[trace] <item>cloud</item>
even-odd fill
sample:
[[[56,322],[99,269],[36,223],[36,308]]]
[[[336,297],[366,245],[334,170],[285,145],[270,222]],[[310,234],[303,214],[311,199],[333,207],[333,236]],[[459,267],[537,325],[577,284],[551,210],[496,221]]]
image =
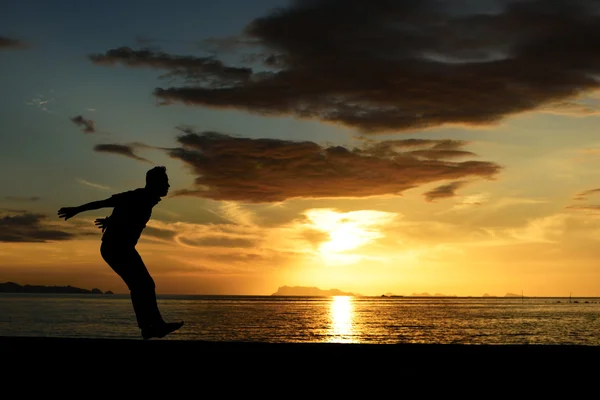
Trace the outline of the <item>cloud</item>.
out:
[[[174,239],[178,234],[173,230],[151,226],[147,226],[144,230],[144,237],[150,237],[155,238],[166,241],[170,241]]]
[[[150,163],[150,161],[144,158],[137,156],[134,152],[134,147],[142,147],[135,144],[126,145],[118,144],[99,144],[94,147],[94,150],[98,152],[103,152],[116,154],[131,158],[139,161],[146,162]]]
[[[95,133],[96,131],[94,125],[94,121],[89,119],[86,119],[80,115],[77,116],[72,118],[71,119],[70,117],[71,121],[80,127],[84,128],[83,131],[85,133]]]
[[[462,196],[462,197],[457,204],[447,211],[452,211],[470,209],[470,208],[484,205],[488,203],[490,197],[490,193],[479,193],[474,195]]]
[[[370,148],[370,152],[379,156],[393,155],[397,149],[403,150],[408,149],[411,155],[424,158],[440,159],[447,158],[453,158],[467,156],[475,156],[475,154],[460,149],[471,142],[458,140],[444,139],[407,139],[380,141],[370,139],[362,137],[358,140]]]
[[[426,150],[416,150],[409,153],[414,156],[424,158],[437,160],[438,159],[446,159],[467,157],[471,156],[475,156],[475,154],[471,152],[466,151],[452,150],[443,150],[430,149]]]
[[[570,101],[563,101],[542,106],[537,110],[545,113],[565,116],[582,117],[600,115],[600,109],[597,104],[586,104],[576,100]]]
[[[196,176],[194,188],[176,191],[174,195],[179,196],[187,195],[219,200],[254,203],[277,202],[295,198],[356,198],[387,195],[399,195],[405,190],[438,181],[475,177],[490,179],[500,171],[501,167],[495,163],[480,161],[466,161],[458,162],[418,157],[413,154],[416,144],[411,142],[396,140],[371,144],[367,142],[360,148],[348,149],[341,146],[323,147],[308,141],[300,142],[272,139],[239,138],[216,132],[197,133],[188,128],[179,128],[182,133],[177,139],[181,146],[167,151],[171,157],[183,161]],[[424,150],[433,150],[442,143],[460,147],[466,143],[439,140],[419,142]],[[409,152],[402,150],[410,142]]]
[[[442,185],[432,190],[423,194],[428,202],[434,201],[438,199],[448,198],[456,196],[456,190],[464,186],[468,182],[462,181],[455,181],[457,182],[452,182],[448,184]]]
[[[255,241],[242,239],[239,238],[235,239],[228,238],[215,236],[216,237],[210,237],[199,239],[193,240],[189,240],[185,238],[180,238],[180,243],[191,246],[204,247],[220,247],[229,248],[233,247],[238,248],[252,248],[256,245]]]
[[[192,266],[191,271],[199,272],[208,270],[213,273],[246,273],[254,268],[267,269],[279,269],[292,263],[296,265],[300,259],[314,264],[315,257],[330,264],[367,257],[361,252],[364,247],[370,245],[377,246],[377,242],[382,238],[382,229],[392,223],[397,214],[373,210],[359,210],[348,212],[341,212],[334,209],[305,209],[293,218],[278,224],[258,223],[251,226],[241,223],[217,223],[203,224],[180,222],[165,222],[154,219],[149,221],[149,228],[155,228],[153,241],[161,241],[168,256],[179,261],[173,266],[179,270],[179,262]],[[241,206],[236,211],[236,215],[241,211],[248,212],[248,206]],[[264,223],[266,218],[256,218]],[[269,210],[265,206],[262,211]],[[148,239],[145,230],[144,237]]]
[[[576,220],[565,214],[554,214],[530,220],[523,227],[515,228],[510,228],[506,230],[513,238],[522,242],[539,243],[559,243],[561,238],[569,229],[569,222]]]
[[[590,211],[594,212],[596,211],[600,211],[600,205],[576,205],[572,206],[568,206],[564,208],[569,209],[584,211]]]
[[[0,50],[7,49],[21,49],[29,47],[23,42],[17,39],[10,38],[2,36],[0,36]]]
[[[243,209],[241,205],[237,203],[228,201],[224,201],[220,203],[218,215],[222,217],[228,221],[240,225],[251,226],[255,225],[253,213],[247,210]]]
[[[586,204],[582,205],[576,205],[566,206],[565,209],[579,211],[583,211],[588,213],[595,214],[600,210],[600,205]],[[592,189],[580,192],[574,196],[573,200],[580,201],[588,200],[589,197],[600,194],[600,188],[595,188],[597,189]]]
[[[104,54],[96,54],[90,56],[91,61],[99,65],[113,65],[120,63],[130,67],[149,67],[159,69],[164,69],[170,71],[162,77],[183,77],[188,80],[192,80],[209,84],[219,82],[219,84],[240,84],[248,81],[252,73],[251,68],[238,68],[225,66],[222,62],[211,57],[175,56],[159,51],[145,50],[135,51],[126,47],[110,50]]]
[[[574,198],[574,200],[585,200],[591,195],[597,194],[600,193],[600,188],[596,188],[598,189],[593,189],[581,192],[577,194]]]
[[[111,188],[107,186],[90,182],[86,180],[79,178],[77,178],[77,181],[87,186],[102,190],[111,190]]]
[[[205,248],[221,248],[228,249],[237,248],[238,250],[245,249],[253,251],[257,249],[264,241],[264,237],[260,236],[261,231],[264,235],[263,228],[258,228],[246,229],[240,226],[224,224],[210,225],[193,225],[188,224],[183,231],[177,232],[174,238],[175,242],[184,247]],[[176,226],[184,226],[181,224],[176,224]]]
[[[37,201],[40,200],[40,197],[36,196],[5,196],[5,199],[10,201],[25,202]]]
[[[166,104],[175,102],[204,107],[242,110],[268,116],[291,116],[341,124],[368,133],[404,131],[456,124],[471,126],[495,125],[510,115],[538,110],[558,110],[563,105],[573,111],[569,100],[599,88],[600,58],[600,14],[594,0],[565,2],[553,0],[499,1],[488,10],[474,9],[478,2],[442,2],[433,0],[381,1],[359,0],[293,1],[289,7],[278,9],[249,23],[235,45],[236,38],[223,38],[236,57],[242,48],[253,55],[241,54],[241,61],[230,68],[217,58],[172,55],[156,51],[119,48],[89,57],[97,64],[122,64],[128,67],[147,67],[165,70],[167,76],[182,78],[181,84],[156,88],[154,94]]]
[[[513,197],[507,196],[509,197],[502,197],[494,203],[490,205],[493,208],[497,209],[519,205],[536,205],[550,202],[547,199],[531,198]]]
[[[27,211],[27,210],[20,209],[4,208],[0,208],[0,211],[11,213],[11,214],[15,213],[19,214],[28,212]]]
[[[483,209],[493,212],[503,208],[518,206],[536,205],[541,204],[548,203],[548,200],[531,198],[524,198],[505,196],[498,198],[492,198],[491,193],[479,193],[470,195],[460,196],[452,207],[438,212],[438,214],[445,214],[454,212],[467,210],[471,211],[475,207],[483,207]]]
[[[27,212],[19,215],[10,215],[0,216],[0,242],[42,242],[66,240],[72,239],[75,235],[65,231],[57,229],[45,224],[45,215],[30,213]]]

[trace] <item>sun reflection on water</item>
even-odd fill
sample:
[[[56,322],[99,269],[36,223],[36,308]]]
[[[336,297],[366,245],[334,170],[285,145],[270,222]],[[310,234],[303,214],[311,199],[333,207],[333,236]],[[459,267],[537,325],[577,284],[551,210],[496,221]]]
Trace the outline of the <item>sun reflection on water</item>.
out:
[[[333,296],[330,307],[331,328],[328,341],[333,342],[344,343],[353,342],[353,298],[350,296]]]

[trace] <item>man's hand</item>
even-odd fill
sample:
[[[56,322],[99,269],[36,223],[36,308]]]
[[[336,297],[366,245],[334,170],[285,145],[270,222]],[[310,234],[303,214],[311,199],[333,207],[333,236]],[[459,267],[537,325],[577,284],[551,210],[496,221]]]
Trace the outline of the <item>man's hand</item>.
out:
[[[107,218],[99,218],[95,220],[95,225],[103,231],[101,232],[104,232],[109,222],[109,217],[105,217]]]
[[[58,210],[58,216],[67,220],[71,218],[79,213],[78,207],[64,207]]]

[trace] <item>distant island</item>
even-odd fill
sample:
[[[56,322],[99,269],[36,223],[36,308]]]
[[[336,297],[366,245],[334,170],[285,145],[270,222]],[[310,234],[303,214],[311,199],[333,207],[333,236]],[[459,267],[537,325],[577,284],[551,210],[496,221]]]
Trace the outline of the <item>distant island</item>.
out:
[[[337,289],[332,289],[326,290],[320,289],[316,287],[288,286],[280,286],[277,291],[270,296],[361,296],[360,294],[356,294],[348,292],[344,292]]]
[[[113,294],[112,290],[104,292],[96,288],[91,290],[79,288],[71,286],[54,286],[32,285],[25,285],[23,286],[13,282],[7,282],[5,283],[0,283],[0,293],[50,293],[83,294]]]
[[[348,292],[344,292],[338,289],[330,289],[326,290],[315,287],[293,286],[280,286],[276,292],[270,296],[352,296],[359,297],[364,296],[361,294]],[[450,298],[461,297],[461,296],[438,293],[432,294],[426,292],[418,293],[415,292],[407,297],[429,297]],[[391,292],[387,292],[383,294],[379,297],[392,297],[396,298],[405,297],[404,295],[398,295]],[[522,295],[508,292],[503,297],[523,297]],[[499,297],[486,293],[481,296],[485,298],[490,297]]]

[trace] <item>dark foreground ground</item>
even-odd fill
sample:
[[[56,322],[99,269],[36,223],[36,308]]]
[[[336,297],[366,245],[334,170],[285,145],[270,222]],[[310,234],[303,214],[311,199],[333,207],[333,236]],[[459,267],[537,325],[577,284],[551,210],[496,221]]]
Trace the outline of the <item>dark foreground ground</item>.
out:
[[[491,397],[508,396],[512,397],[553,398],[557,393],[567,389],[571,398],[586,398],[584,389],[590,381],[597,388],[598,367],[600,363],[600,346],[544,345],[478,345],[412,344],[379,345],[357,344],[220,342],[167,340],[86,339],[0,336],[0,364],[4,388],[35,396],[32,391],[64,395],[73,391],[79,396],[81,389],[90,393],[123,394],[124,389],[137,399],[155,399],[159,387],[178,395],[185,393],[211,394],[223,398],[252,397],[286,399],[306,398],[327,399],[359,398],[374,399],[394,394],[393,399],[417,395],[426,399]]]
[[[274,343],[252,342],[217,342],[157,339],[146,341],[139,339],[106,339],[27,337],[12,337],[0,336],[0,355],[23,355],[27,354],[51,356],[56,355],[73,354],[90,356],[97,355],[108,357],[125,354],[152,354],[156,356],[172,355],[200,356],[214,354],[248,354],[285,353],[297,356],[341,356],[345,355],[400,358],[406,361],[428,360],[429,363],[443,362],[450,360],[478,360],[515,361],[531,363],[549,360],[593,361],[596,366],[600,359],[600,346],[548,345],[470,345],[436,344],[354,344],[328,343]]]

